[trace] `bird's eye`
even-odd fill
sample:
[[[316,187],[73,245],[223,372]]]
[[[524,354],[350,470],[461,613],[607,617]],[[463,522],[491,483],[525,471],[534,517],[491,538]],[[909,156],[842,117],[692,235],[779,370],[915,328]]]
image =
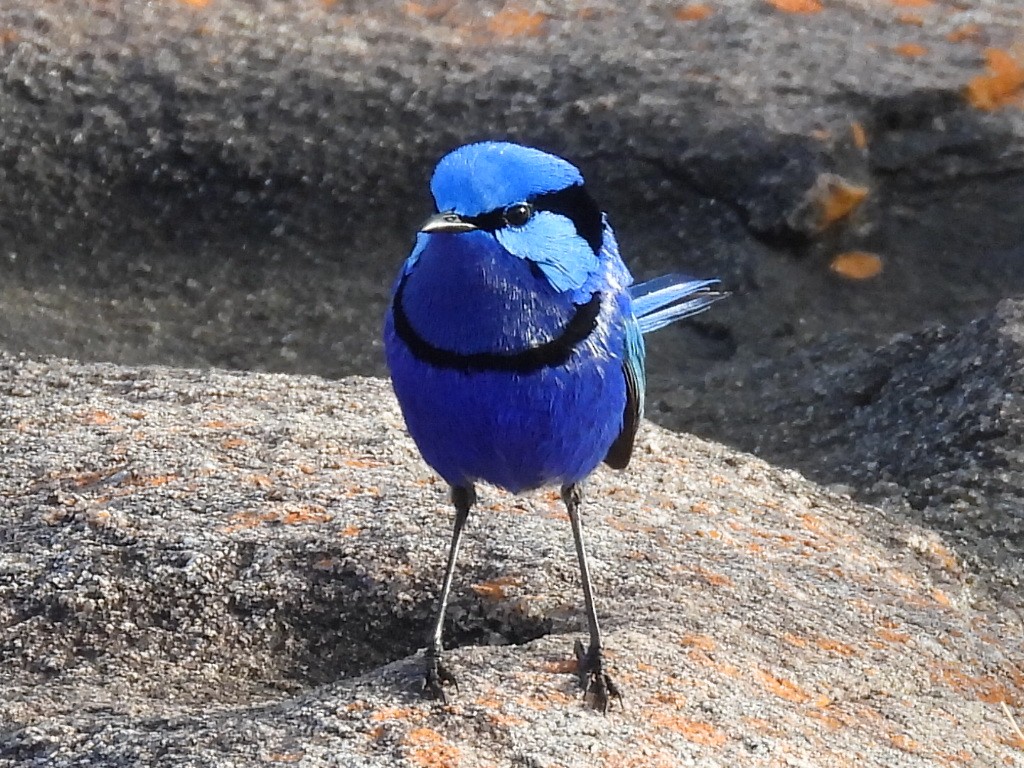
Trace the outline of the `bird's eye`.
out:
[[[523,202],[507,207],[503,212],[503,217],[506,224],[510,226],[517,227],[525,225],[533,215],[533,209],[530,204]]]

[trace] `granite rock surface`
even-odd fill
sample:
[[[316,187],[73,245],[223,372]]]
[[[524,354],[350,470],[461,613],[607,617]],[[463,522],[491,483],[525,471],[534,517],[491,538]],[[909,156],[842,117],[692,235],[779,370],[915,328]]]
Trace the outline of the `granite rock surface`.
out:
[[[0,362],[0,492],[5,500],[0,565],[0,766],[124,766],[363,765],[440,766],[763,765],[868,766],[1020,765],[1022,752],[999,702],[1019,706],[1024,690],[1020,618],[974,609],[969,576],[938,536],[729,448],[648,426],[629,472],[599,472],[587,488],[586,522],[608,650],[626,702],[603,717],[580,700],[570,649],[585,627],[569,525],[555,493],[516,498],[488,489],[469,525],[447,631],[459,687],[446,706],[421,697],[419,646],[432,609],[452,517],[442,488],[418,458],[383,381],[92,365],[4,356]]]

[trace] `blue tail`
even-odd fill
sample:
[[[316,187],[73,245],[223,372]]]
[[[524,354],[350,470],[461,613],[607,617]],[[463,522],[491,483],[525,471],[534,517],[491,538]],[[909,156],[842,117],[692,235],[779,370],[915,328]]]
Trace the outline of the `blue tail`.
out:
[[[646,384],[644,334],[659,329],[676,320],[701,312],[728,293],[709,290],[720,282],[716,279],[698,280],[679,274],[669,274],[630,287],[633,317],[626,327],[626,343],[623,366],[626,381],[627,399],[623,417],[623,428],[605,456],[605,463],[616,469],[625,468],[630,459],[638,426],[643,416]]]
[[[659,329],[676,320],[702,312],[715,302],[729,294],[709,289],[719,284],[719,279],[696,279],[680,274],[669,274],[631,286],[632,307],[641,332],[645,334]]]

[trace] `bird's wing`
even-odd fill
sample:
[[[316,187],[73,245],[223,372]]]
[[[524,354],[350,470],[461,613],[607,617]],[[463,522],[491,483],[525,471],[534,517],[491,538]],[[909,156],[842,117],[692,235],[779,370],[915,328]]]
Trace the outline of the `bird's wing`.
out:
[[[630,287],[633,315],[627,320],[623,369],[626,382],[626,400],[622,430],[610,448],[604,462],[614,469],[626,468],[630,460],[637,431],[644,412],[644,402],[646,383],[644,334],[659,329],[676,320],[699,313],[728,294],[711,290],[719,280],[700,280],[677,274],[670,274]]]
[[[646,384],[645,367],[645,349],[641,327],[635,318],[631,317],[627,322],[623,368],[626,384],[626,401],[623,418],[623,426],[618,436],[609,449],[604,460],[606,464],[615,469],[623,469],[628,465],[632,452],[636,434],[644,411],[644,396]]]
[[[728,293],[710,290],[720,282],[713,279],[708,280],[696,279],[680,274],[669,274],[632,286],[630,290],[634,315],[639,323],[640,331],[645,334],[661,328],[676,320],[702,312],[713,303]]]

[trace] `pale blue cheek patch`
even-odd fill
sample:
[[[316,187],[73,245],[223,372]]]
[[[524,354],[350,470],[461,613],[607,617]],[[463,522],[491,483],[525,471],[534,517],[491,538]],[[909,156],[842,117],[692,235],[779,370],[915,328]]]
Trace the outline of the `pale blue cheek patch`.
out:
[[[494,233],[498,241],[507,251],[518,257],[535,263],[552,287],[561,292],[579,289],[599,268],[599,259],[586,241],[578,235],[572,221],[562,215],[540,210],[526,226],[519,228],[506,227]]]

